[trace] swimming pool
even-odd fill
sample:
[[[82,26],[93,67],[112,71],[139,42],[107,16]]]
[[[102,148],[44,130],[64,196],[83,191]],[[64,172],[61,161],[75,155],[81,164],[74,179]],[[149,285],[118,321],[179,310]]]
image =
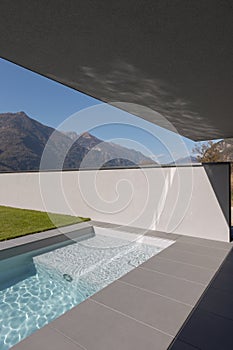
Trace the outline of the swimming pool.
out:
[[[92,229],[92,235],[88,234],[85,239],[70,240],[44,248],[28,252],[0,261],[0,323],[1,327],[0,338],[0,350],[7,350],[26,337],[80,303],[92,295],[144,262],[164,249],[174,243],[174,241],[140,236],[125,232],[96,227]]]

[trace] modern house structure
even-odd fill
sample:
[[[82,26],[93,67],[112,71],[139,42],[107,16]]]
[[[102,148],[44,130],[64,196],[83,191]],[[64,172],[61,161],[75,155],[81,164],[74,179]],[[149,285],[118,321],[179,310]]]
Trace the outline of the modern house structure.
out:
[[[155,238],[161,250],[142,263],[128,262],[133,267],[84,301],[14,346],[15,350],[63,349],[74,350],[158,350],[233,349],[233,305],[232,299],[233,281],[233,261],[231,235],[230,163],[158,166],[144,166],[140,168],[96,169],[81,169],[77,171],[44,171],[43,158],[40,172],[0,173],[0,205],[91,217],[91,221],[74,226],[71,232],[65,228],[0,243],[0,260],[48,247],[53,239],[56,244],[74,239],[74,231],[79,239],[85,231],[89,236],[108,231],[112,238],[125,232],[134,242],[135,236],[152,245]],[[67,1],[29,2],[24,1],[2,1],[0,5],[0,53],[1,57],[140,117],[196,141],[233,137],[233,125],[231,115],[233,110],[232,45],[233,22],[231,2],[176,1],[169,4],[163,1],[102,1]]]

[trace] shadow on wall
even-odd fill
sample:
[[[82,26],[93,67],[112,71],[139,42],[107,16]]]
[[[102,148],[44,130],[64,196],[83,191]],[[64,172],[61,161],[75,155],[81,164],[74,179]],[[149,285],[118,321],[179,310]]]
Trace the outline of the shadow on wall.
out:
[[[203,165],[211,185],[213,189],[219,204],[221,208],[225,218],[231,228],[231,168],[230,163],[204,163]]]

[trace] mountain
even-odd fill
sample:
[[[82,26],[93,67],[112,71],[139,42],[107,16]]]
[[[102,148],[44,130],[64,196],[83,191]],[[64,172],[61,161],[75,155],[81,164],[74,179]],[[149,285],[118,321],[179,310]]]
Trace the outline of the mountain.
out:
[[[169,165],[182,165],[195,164],[199,163],[196,157],[192,156],[188,156],[186,157],[180,158],[173,162],[169,163]]]
[[[151,158],[145,156],[140,152],[130,149],[111,142],[105,142],[101,140],[87,132],[79,135],[76,134],[76,141],[74,145],[80,146],[84,148],[89,151],[86,161],[91,163],[89,164],[97,164],[99,161],[101,164],[105,164],[105,167],[118,166],[128,166],[156,164]],[[74,133],[71,134],[74,140]]]
[[[16,113],[0,113],[0,171],[14,171],[35,170],[39,170],[42,155],[46,146],[47,151],[43,159],[43,169],[64,169],[91,168],[126,166],[132,166],[146,164],[156,164],[155,162],[141,153],[112,143],[105,142],[86,132],[78,136],[74,131],[63,133],[42,124],[26,115],[23,111]]]

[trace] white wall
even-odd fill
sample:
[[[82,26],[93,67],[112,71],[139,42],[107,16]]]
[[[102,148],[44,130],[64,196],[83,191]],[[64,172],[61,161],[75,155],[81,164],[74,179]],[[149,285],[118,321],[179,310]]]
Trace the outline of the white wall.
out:
[[[0,174],[0,204],[9,206],[34,209],[52,212],[64,213],[89,217],[95,220],[127,225],[156,230],[223,241],[229,241],[229,226],[224,216],[203,166],[196,167],[125,169],[94,171],[79,171],[34,173]]]

